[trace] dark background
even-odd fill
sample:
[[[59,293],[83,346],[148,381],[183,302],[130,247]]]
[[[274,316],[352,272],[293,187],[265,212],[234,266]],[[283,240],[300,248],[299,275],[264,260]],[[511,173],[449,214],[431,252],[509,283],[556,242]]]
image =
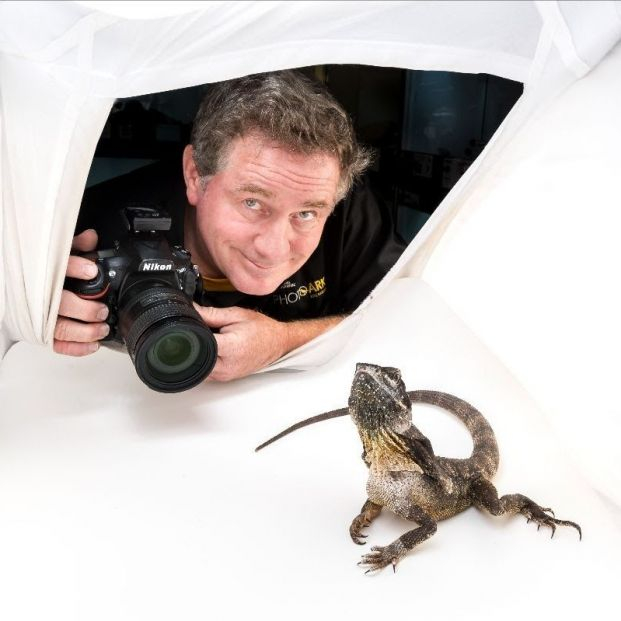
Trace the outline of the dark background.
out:
[[[324,83],[352,117],[360,141],[375,148],[376,158],[369,174],[373,186],[393,213],[398,233],[409,242],[460,177],[479,154],[522,93],[522,84],[490,75],[416,71],[355,65],[322,65],[299,70]],[[195,87],[119,100],[115,103],[96,149],[87,187],[158,160],[171,159],[177,162],[181,174],[181,152],[188,142],[193,117],[209,84]]]

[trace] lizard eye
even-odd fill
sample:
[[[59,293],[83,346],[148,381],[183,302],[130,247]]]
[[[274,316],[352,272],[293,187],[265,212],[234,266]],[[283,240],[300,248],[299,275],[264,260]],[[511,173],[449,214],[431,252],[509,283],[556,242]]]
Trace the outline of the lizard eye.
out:
[[[386,386],[395,392],[395,394],[400,394],[404,389],[404,387],[399,370],[395,369],[390,369],[390,372],[384,374],[383,380]]]
[[[392,368],[387,368],[386,371],[386,376],[393,382],[398,382],[401,378],[401,374],[399,370],[400,369]]]

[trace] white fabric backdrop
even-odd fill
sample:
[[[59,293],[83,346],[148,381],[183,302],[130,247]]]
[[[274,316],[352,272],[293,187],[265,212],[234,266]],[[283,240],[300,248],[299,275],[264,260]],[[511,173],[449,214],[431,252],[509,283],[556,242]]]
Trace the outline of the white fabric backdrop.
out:
[[[253,595],[279,579],[282,560],[311,525],[307,508],[283,509],[280,481],[293,486],[277,457],[260,476],[255,461],[239,454],[239,437],[250,443],[301,417],[342,403],[352,363],[361,358],[403,367],[410,386],[449,389],[481,406],[491,416],[511,468],[499,474],[504,487],[522,488],[520,472],[542,497],[588,526],[589,538],[580,548],[566,535],[543,553],[527,531],[512,565],[507,555],[516,554],[515,539],[493,536],[478,568],[494,593],[493,604],[500,609],[524,578],[541,611],[587,612],[597,601],[605,611],[619,549],[621,462],[616,444],[621,413],[616,392],[621,344],[619,287],[618,137],[621,133],[621,2],[224,2],[185,4],[181,14],[160,18],[172,5],[160,4],[145,19],[146,3],[116,3],[117,15],[72,2],[1,2],[0,7],[0,355],[16,340],[0,370],[3,492],[3,582],[14,597],[13,618],[29,587],[48,596],[28,601],[21,618],[40,618],[46,602],[78,606],[60,618],[96,618],[88,605],[99,598],[98,586],[108,580],[111,596],[101,608],[103,618],[138,618],[143,595],[156,586],[151,619],[184,599],[184,582],[195,588],[187,606],[199,611],[200,585],[194,575],[221,588],[215,599],[223,611],[234,594],[225,584],[206,547],[195,544],[205,532],[188,511],[161,505],[169,496],[198,511],[221,536],[214,544],[228,576],[240,571],[243,585],[253,583],[249,568],[266,569]],[[253,72],[321,63],[354,63],[494,74],[525,82],[525,93],[489,146],[444,201],[388,277],[357,314],[330,333],[283,359],[275,368],[318,368],[304,375],[270,374],[221,387],[203,387],[165,401],[143,390],[124,358],[107,351],[85,361],[59,358],[40,346],[51,340],[72,233],[94,149],[114,99],[219,80]],[[311,504],[349,488],[350,472],[325,471],[310,463],[302,476]],[[281,571],[293,566],[287,586],[300,602],[313,572],[323,569],[324,548],[311,543],[308,567],[292,553]],[[247,521],[272,530],[277,551],[261,543],[254,561],[233,527],[246,515],[249,494],[259,509]],[[471,594],[451,568],[450,554],[423,566],[427,576],[447,575],[464,598]],[[423,610],[434,615],[438,600],[446,600],[443,583],[423,579]],[[151,537],[160,541],[166,582],[156,570],[142,527],[155,514]],[[159,419],[164,449],[172,451],[175,476],[169,479],[152,442]],[[339,593],[324,587],[344,577],[329,571],[321,594],[337,610]],[[221,495],[237,519],[213,515],[214,499]],[[338,456],[348,441],[325,430],[326,442]],[[295,525],[296,539],[282,539],[283,510]],[[338,496],[333,509],[350,520],[351,503]],[[456,527],[451,546],[470,541],[470,531]],[[356,602],[365,601],[356,581],[343,590]],[[181,550],[166,533],[188,532]],[[334,546],[330,566],[342,562],[342,548]],[[141,489],[146,505],[134,506],[134,489]],[[382,586],[381,596],[396,602],[394,589]],[[550,581],[561,602],[545,599]],[[485,539],[490,524],[483,519],[477,542]],[[304,395],[293,404],[283,403],[283,394]],[[128,593],[129,575],[145,577]],[[194,415],[210,422],[201,436]],[[456,597],[447,616],[463,614]],[[193,505],[194,493],[204,484],[208,491]],[[332,511],[325,511],[324,533],[333,522]],[[118,558],[130,564],[119,578]],[[225,473],[205,483],[205,472]],[[252,491],[268,480],[259,499]],[[413,559],[410,577],[421,579]],[[169,571],[187,561],[187,571]],[[482,614],[475,603],[465,613]],[[265,415],[248,418],[253,408]]]
[[[103,13],[77,3],[43,2],[0,4],[0,73],[1,77],[3,257],[0,276],[5,294],[0,311],[5,339],[50,343],[62,282],[62,272],[91,156],[114,98],[187,86],[262,70],[327,62],[352,62],[414,68],[492,73],[525,82],[526,94],[512,126],[497,140],[504,146],[536,108],[599,61],[620,36],[619,3],[586,3],[576,8],[565,3],[483,2],[404,3],[278,2],[197,3],[197,11],[161,19],[128,19]],[[452,211],[444,208],[442,217],[434,218],[435,240],[447,225]],[[130,4],[126,10],[145,11]],[[414,256],[416,244],[407,256]]]
[[[583,446],[598,446],[598,450],[583,462],[601,489],[621,504],[621,467],[616,439],[621,432],[621,409],[616,396],[621,368],[617,354],[621,349],[621,296],[614,272],[621,263],[621,212],[618,208],[618,172],[621,168],[619,141],[621,134],[621,45],[616,48],[590,75],[579,81],[528,122],[490,166],[462,202],[452,226],[445,233],[423,271],[423,276],[513,373],[552,418],[552,422],[579,460],[585,454]],[[610,469],[613,454],[617,456],[615,468]]]

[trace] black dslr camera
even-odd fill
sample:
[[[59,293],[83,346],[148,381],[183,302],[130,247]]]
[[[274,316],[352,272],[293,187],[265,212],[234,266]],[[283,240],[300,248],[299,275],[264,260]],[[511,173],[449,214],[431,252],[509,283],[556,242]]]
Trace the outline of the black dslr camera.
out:
[[[171,246],[163,233],[170,230],[171,220],[167,213],[153,206],[129,206],[121,210],[128,230],[126,235],[114,244],[114,248],[84,254],[96,263],[99,273],[90,281],[68,278],[65,287],[85,299],[102,300],[109,308],[110,333],[104,340],[125,344],[140,379],[152,389],[163,392],[179,392],[198,385],[211,371],[217,359],[217,345],[214,337],[192,305],[193,296],[202,283],[196,266],[192,264],[189,252],[180,246]]]

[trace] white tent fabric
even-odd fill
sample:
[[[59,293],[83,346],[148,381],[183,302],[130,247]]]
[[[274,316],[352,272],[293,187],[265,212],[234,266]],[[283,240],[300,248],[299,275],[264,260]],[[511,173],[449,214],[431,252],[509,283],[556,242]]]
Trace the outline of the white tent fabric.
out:
[[[93,150],[114,99],[224,79],[250,72],[327,62],[375,64],[413,68],[492,73],[524,82],[526,92],[520,110],[497,141],[496,150],[502,150],[537,107],[599,62],[620,37],[619,3],[545,3],[511,2],[437,3],[245,3],[199,3],[195,11],[175,17],[147,20],[118,18],[75,3],[5,2],[0,5],[2,29],[0,42],[2,85],[2,182],[3,258],[0,284],[5,283],[0,316],[6,341],[49,342],[52,335],[64,263]],[[451,210],[444,208],[431,226],[446,228]],[[418,260],[414,244],[404,260]]]
[[[2,155],[4,242],[2,280],[6,279],[4,304],[0,311],[7,340],[46,343],[51,339],[61,280],[72,229],[94,148],[114,99],[203,83],[270,69],[324,63],[356,63],[495,74],[525,82],[524,115],[513,124],[516,131],[537,106],[595,65],[620,37],[618,3],[589,3],[579,7],[522,2],[428,3],[275,3],[265,2],[207,3],[194,12],[174,17],[148,20],[119,18],[73,3],[5,2],[0,5],[3,140]],[[587,14],[590,38],[583,32]],[[507,132],[501,143],[507,144],[513,132]]]
[[[28,439],[25,454],[36,462],[38,448],[58,442],[69,453],[75,443],[58,439],[55,424],[42,419],[38,408],[85,408],[101,372],[111,409],[144,411],[165,406],[142,391],[130,371],[122,371],[127,359],[102,351],[93,360],[62,360],[39,345],[50,345],[73,230],[94,149],[115,98],[168,90],[279,68],[338,62],[498,75],[523,82],[525,92],[484,152],[463,176],[388,276],[354,316],[329,333],[279,361],[273,369],[315,369],[286,381],[306,395],[333,395],[332,399],[314,398],[308,408],[280,404],[278,384],[283,375],[276,373],[213,389],[208,399],[205,387],[190,392],[174,405],[207,412],[223,425],[220,413],[250,406],[274,410],[274,421],[286,424],[322,409],[339,406],[346,379],[345,367],[360,356],[401,367],[417,386],[446,389],[505,413],[492,421],[503,435],[512,461],[551,496],[540,477],[542,470],[556,485],[563,505],[591,521],[591,531],[601,531],[576,555],[567,536],[548,561],[538,556],[555,588],[579,591],[577,566],[596,576],[603,593],[620,548],[621,459],[615,443],[621,432],[621,408],[616,394],[621,349],[619,286],[621,211],[617,208],[621,134],[621,2],[206,2],[206,3],[0,2],[0,355],[16,342],[0,368],[0,382],[9,406],[0,417],[0,427],[14,432],[10,437]],[[21,532],[16,541],[27,542],[27,530],[21,530],[23,490],[6,479],[4,488],[17,500],[4,525]],[[83,426],[76,419],[62,418],[69,437],[89,444]],[[39,377],[51,372],[45,392],[29,394],[32,366]],[[246,423],[260,438],[279,427],[246,421],[234,430],[243,436]],[[21,470],[17,481],[34,489],[45,488],[31,470]],[[331,491],[315,487],[312,468],[300,475],[319,500]],[[550,451],[550,462],[524,453],[525,442]],[[101,430],[108,448],[115,432],[124,437],[121,423]],[[501,563],[492,546],[481,552],[488,566]],[[263,475],[282,480],[277,461],[269,462]],[[91,498],[87,481],[74,481],[79,498]],[[67,463],[53,461],[58,482],[68,475]],[[201,435],[221,464],[226,451]],[[4,465],[19,463],[6,440]],[[72,495],[59,483],[51,487],[70,504]],[[88,562],[76,552],[86,533],[69,547],[78,562]],[[151,453],[141,444],[132,448],[151,464]],[[519,487],[519,477],[501,473],[503,482]],[[272,506],[283,500],[274,489],[266,490]],[[121,449],[119,463],[131,468],[131,457]],[[502,591],[501,577],[486,574],[486,579]],[[561,481],[571,478],[576,486],[563,494]],[[280,454],[288,468],[296,460],[296,454]],[[48,392],[63,384],[54,406]],[[430,594],[442,594],[440,587],[423,582]],[[95,469],[97,449],[92,456],[79,453]],[[538,554],[535,544],[520,542],[530,554]],[[431,560],[427,571],[447,571]],[[52,521],[68,542],[69,532]],[[360,595],[353,587],[344,591],[353,598]],[[228,499],[239,512],[244,510],[236,499]],[[527,572],[527,557],[516,566]],[[202,557],[190,555],[198,570]],[[25,506],[40,507],[30,496]],[[560,610],[571,611],[570,597]],[[260,484],[254,471],[247,481]]]

